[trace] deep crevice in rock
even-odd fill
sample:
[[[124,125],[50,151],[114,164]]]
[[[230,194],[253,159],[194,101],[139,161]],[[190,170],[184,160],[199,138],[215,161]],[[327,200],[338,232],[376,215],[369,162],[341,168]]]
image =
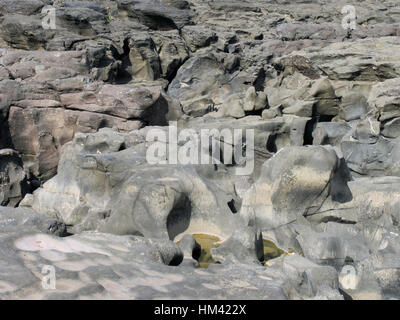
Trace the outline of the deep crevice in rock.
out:
[[[174,240],[177,235],[183,233],[189,227],[192,213],[192,206],[190,200],[186,195],[182,194],[178,200],[174,207],[169,214],[167,218],[167,230],[170,240]]]
[[[341,203],[345,203],[351,201],[353,198],[351,191],[347,184],[347,182],[352,180],[351,174],[349,169],[344,158],[340,158],[338,165],[334,172],[333,176],[330,183],[330,188],[329,193],[333,201]]]
[[[303,143],[303,145],[313,145],[313,132],[318,122],[316,118],[312,118],[311,120],[307,121],[304,132]]]
[[[132,81],[132,76],[129,72],[128,70],[132,67],[132,64],[129,57],[130,51],[129,43],[129,39],[128,38],[124,40],[123,51],[123,55],[119,55],[116,51],[115,54],[117,58],[117,59],[121,61],[116,77],[114,81],[115,84],[126,84]]]
[[[245,116],[249,116],[253,115],[260,116],[262,115],[263,109],[258,109],[260,110],[245,111]]]
[[[268,152],[275,153],[277,152],[277,148],[276,143],[277,135],[275,134],[273,134],[268,137],[266,148]]]
[[[263,91],[265,86],[266,73],[264,69],[262,67],[258,73],[258,74],[252,85],[254,86],[257,92],[259,91]]]
[[[351,221],[343,219],[340,217],[330,216],[328,216],[321,219],[322,224],[323,223],[334,222],[334,223],[345,224],[353,225],[357,223],[356,221]]]
[[[0,112],[0,149],[8,148],[13,149],[14,149],[13,143],[12,142],[10,130],[8,120],[8,114],[4,117]],[[0,97],[0,101],[1,103],[1,99]]]
[[[227,204],[232,213],[235,214],[237,213],[237,210],[235,206],[235,200],[233,199],[231,200],[227,203]]]

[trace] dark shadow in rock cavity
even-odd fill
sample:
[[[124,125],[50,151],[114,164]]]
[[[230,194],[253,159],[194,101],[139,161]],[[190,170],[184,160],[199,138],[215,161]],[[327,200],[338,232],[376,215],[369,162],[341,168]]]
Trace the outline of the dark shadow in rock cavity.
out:
[[[233,199],[227,203],[228,206],[232,213],[235,214],[237,213],[237,210],[235,206],[235,200]]]
[[[345,203],[351,201],[353,198],[350,188],[348,186],[347,182],[352,180],[349,168],[348,168],[344,158],[341,158],[332,178],[330,184],[330,195],[333,201],[341,203]]]
[[[192,212],[192,208],[191,203],[189,199],[186,195],[182,194],[178,202],[173,209],[169,214],[167,218],[167,228],[169,239],[172,240],[179,234],[184,232],[189,226]]]
[[[0,149],[9,148],[14,149],[10,133],[9,126],[7,119],[7,114],[5,117],[0,111]]]
[[[257,232],[255,235],[255,247],[257,259],[261,262],[265,261],[264,260],[264,243],[262,235],[262,232]]]
[[[169,105],[167,100],[162,96],[161,95],[154,105],[148,108],[143,116],[143,120],[145,121],[147,125],[156,126],[164,126],[168,125],[167,116],[169,109]]]
[[[116,77],[114,81],[115,84],[126,84],[132,81],[132,76],[129,71],[130,69],[131,71],[132,64],[129,57],[130,52],[129,43],[129,39],[125,39],[124,42],[123,49],[123,53],[122,55],[118,54],[117,50],[116,49],[112,47],[112,52],[115,59],[121,61]]]
[[[276,153],[277,151],[276,140],[278,135],[277,134],[273,134],[269,136],[268,139],[266,146],[267,151],[271,152],[272,153]]]

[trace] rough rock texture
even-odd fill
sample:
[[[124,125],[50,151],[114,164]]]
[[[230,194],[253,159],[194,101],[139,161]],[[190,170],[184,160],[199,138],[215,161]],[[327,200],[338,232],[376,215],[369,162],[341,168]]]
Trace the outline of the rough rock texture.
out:
[[[303,276],[294,270],[286,271],[292,275],[289,282],[284,275],[269,270],[260,265],[236,264],[214,265],[208,269],[196,269],[191,265],[184,264],[176,266],[176,261],[182,261],[182,253],[175,243],[134,236],[118,236],[109,234],[88,232],[68,237],[61,238],[54,236],[54,220],[49,221],[33,212],[22,209],[2,208],[0,224],[1,286],[0,297],[6,299],[168,299],[172,296],[177,299],[286,299],[296,294],[305,297],[313,297],[312,288],[322,281],[337,289],[337,275],[331,280],[321,280],[324,274],[335,275],[335,271],[324,267],[313,265],[322,271],[310,278],[297,293],[297,287],[294,283],[301,280]],[[47,274],[43,266],[55,267],[56,279],[56,289],[43,289],[42,284]],[[294,269],[305,262],[293,260],[290,264]]]
[[[20,202],[28,190],[28,185],[22,162],[18,154],[15,150],[7,149],[0,149],[0,205],[9,205],[14,206]]]
[[[356,30],[342,28],[343,8],[349,1],[307,0],[219,0],[73,0],[0,0],[0,206],[0,226],[0,298],[95,299],[115,298],[136,299],[170,298],[267,299],[400,299],[400,225],[400,7],[396,1],[360,0],[353,4],[356,11]],[[174,163],[168,151],[157,155],[162,163],[152,164],[146,156],[154,145],[145,139],[152,129],[165,134],[157,143],[158,148],[178,147],[187,151],[196,150],[196,156],[222,160],[206,164]],[[196,145],[205,130],[243,130],[242,138],[229,139],[214,132],[209,138],[216,147]],[[42,289],[42,265],[55,266],[58,286],[53,292]],[[170,141],[169,132],[176,125],[177,134],[184,132],[186,140]],[[211,249],[196,241],[212,236]],[[197,268],[203,266],[201,252],[206,252],[208,269]],[[240,154],[239,158],[224,155],[230,148]],[[250,163],[249,174],[237,174]],[[253,130],[255,137],[245,135],[245,130]],[[271,259],[270,251],[279,253]]]

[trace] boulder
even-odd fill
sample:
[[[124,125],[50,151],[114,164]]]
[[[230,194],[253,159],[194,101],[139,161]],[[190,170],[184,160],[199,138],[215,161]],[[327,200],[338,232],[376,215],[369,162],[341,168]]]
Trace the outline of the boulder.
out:
[[[124,134],[104,129],[96,134],[76,134],[74,140],[64,146],[58,169],[58,174],[29,196],[24,199],[23,205],[28,206],[41,213],[53,217],[60,217],[62,221],[71,226],[71,232],[75,233],[87,230],[94,230],[116,234],[139,234],[148,237],[173,240],[184,233],[213,233],[225,240],[240,224],[240,218],[232,214],[228,204],[232,196],[223,191],[213,181],[204,179],[198,174],[193,166],[175,165],[157,165],[147,163],[143,131]],[[207,232],[203,229],[207,225]]]
[[[264,235],[270,237],[282,248],[288,250],[297,247],[296,241],[289,235],[294,230],[287,230],[286,227],[304,218],[316,214],[329,196],[335,202],[349,202],[352,198],[352,194],[346,183],[350,177],[343,174],[345,168],[332,149],[319,146],[308,146],[306,147],[285,147],[262,165],[260,177],[247,192],[243,199],[241,215],[248,221],[249,225],[256,225],[262,230]]]
[[[178,71],[176,76],[168,88],[168,93],[172,98],[176,98],[181,102],[184,113],[190,116],[201,116],[213,110],[214,104],[220,104],[221,100],[216,100],[220,96],[224,94],[222,85],[226,78],[224,66],[212,55],[207,54],[194,57],[186,61]]]

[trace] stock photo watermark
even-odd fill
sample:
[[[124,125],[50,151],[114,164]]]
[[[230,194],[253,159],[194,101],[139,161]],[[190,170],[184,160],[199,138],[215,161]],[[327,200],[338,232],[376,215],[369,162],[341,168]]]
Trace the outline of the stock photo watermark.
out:
[[[354,6],[350,5],[347,5],[343,7],[341,11],[342,14],[345,15],[342,19],[342,27],[344,30],[351,31],[356,30],[357,23],[356,22],[356,10]]]
[[[56,10],[54,7],[50,6],[45,6],[44,8],[43,6],[41,13],[45,15],[42,19],[42,25],[43,29],[48,30],[52,30],[56,29]]]
[[[356,8],[352,5],[347,5],[341,8],[341,12],[344,16],[342,19],[341,24],[343,29],[349,31],[356,30],[357,23],[356,22],[357,19],[356,14]],[[52,30],[56,29],[56,8],[52,6],[48,5],[42,8],[41,12],[44,16],[42,19],[42,25],[43,29],[48,30]],[[107,6],[107,16],[109,21],[114,20],[110,12],[110,8]]]
[[[351,265],[344,265],[339,275],[339,280],[342,287],[346,290],[355,290],[358,286],[359,281],[359,277],[357,275],[356,269]]]
[[[149,164],[166,164],[175,165],[177,164],[186,165],[190,164],[195,165],[221,164],[230,165],[236,164],[242,166],[236,168],[236,175],[251,175],[254,169],[254,129],[230,129],[226,128],[221,130],[215,129],[201,129],[199,134],[193,129],[183,129],[178,132],[177,123],[172,121],[168,127],[168,134],[165,130],[158,128],[154,128],[149,130],[146,136],[146,141],[149,145],[146,151],[146,159]],[[245,131],[245,136],[242,132]]]
[[[56,288],[56,274],[55,267],[51,265],[44,265],[42,268],[41,273],[44,275],[42,279],[42,288],[45,290],[55,290]]]

